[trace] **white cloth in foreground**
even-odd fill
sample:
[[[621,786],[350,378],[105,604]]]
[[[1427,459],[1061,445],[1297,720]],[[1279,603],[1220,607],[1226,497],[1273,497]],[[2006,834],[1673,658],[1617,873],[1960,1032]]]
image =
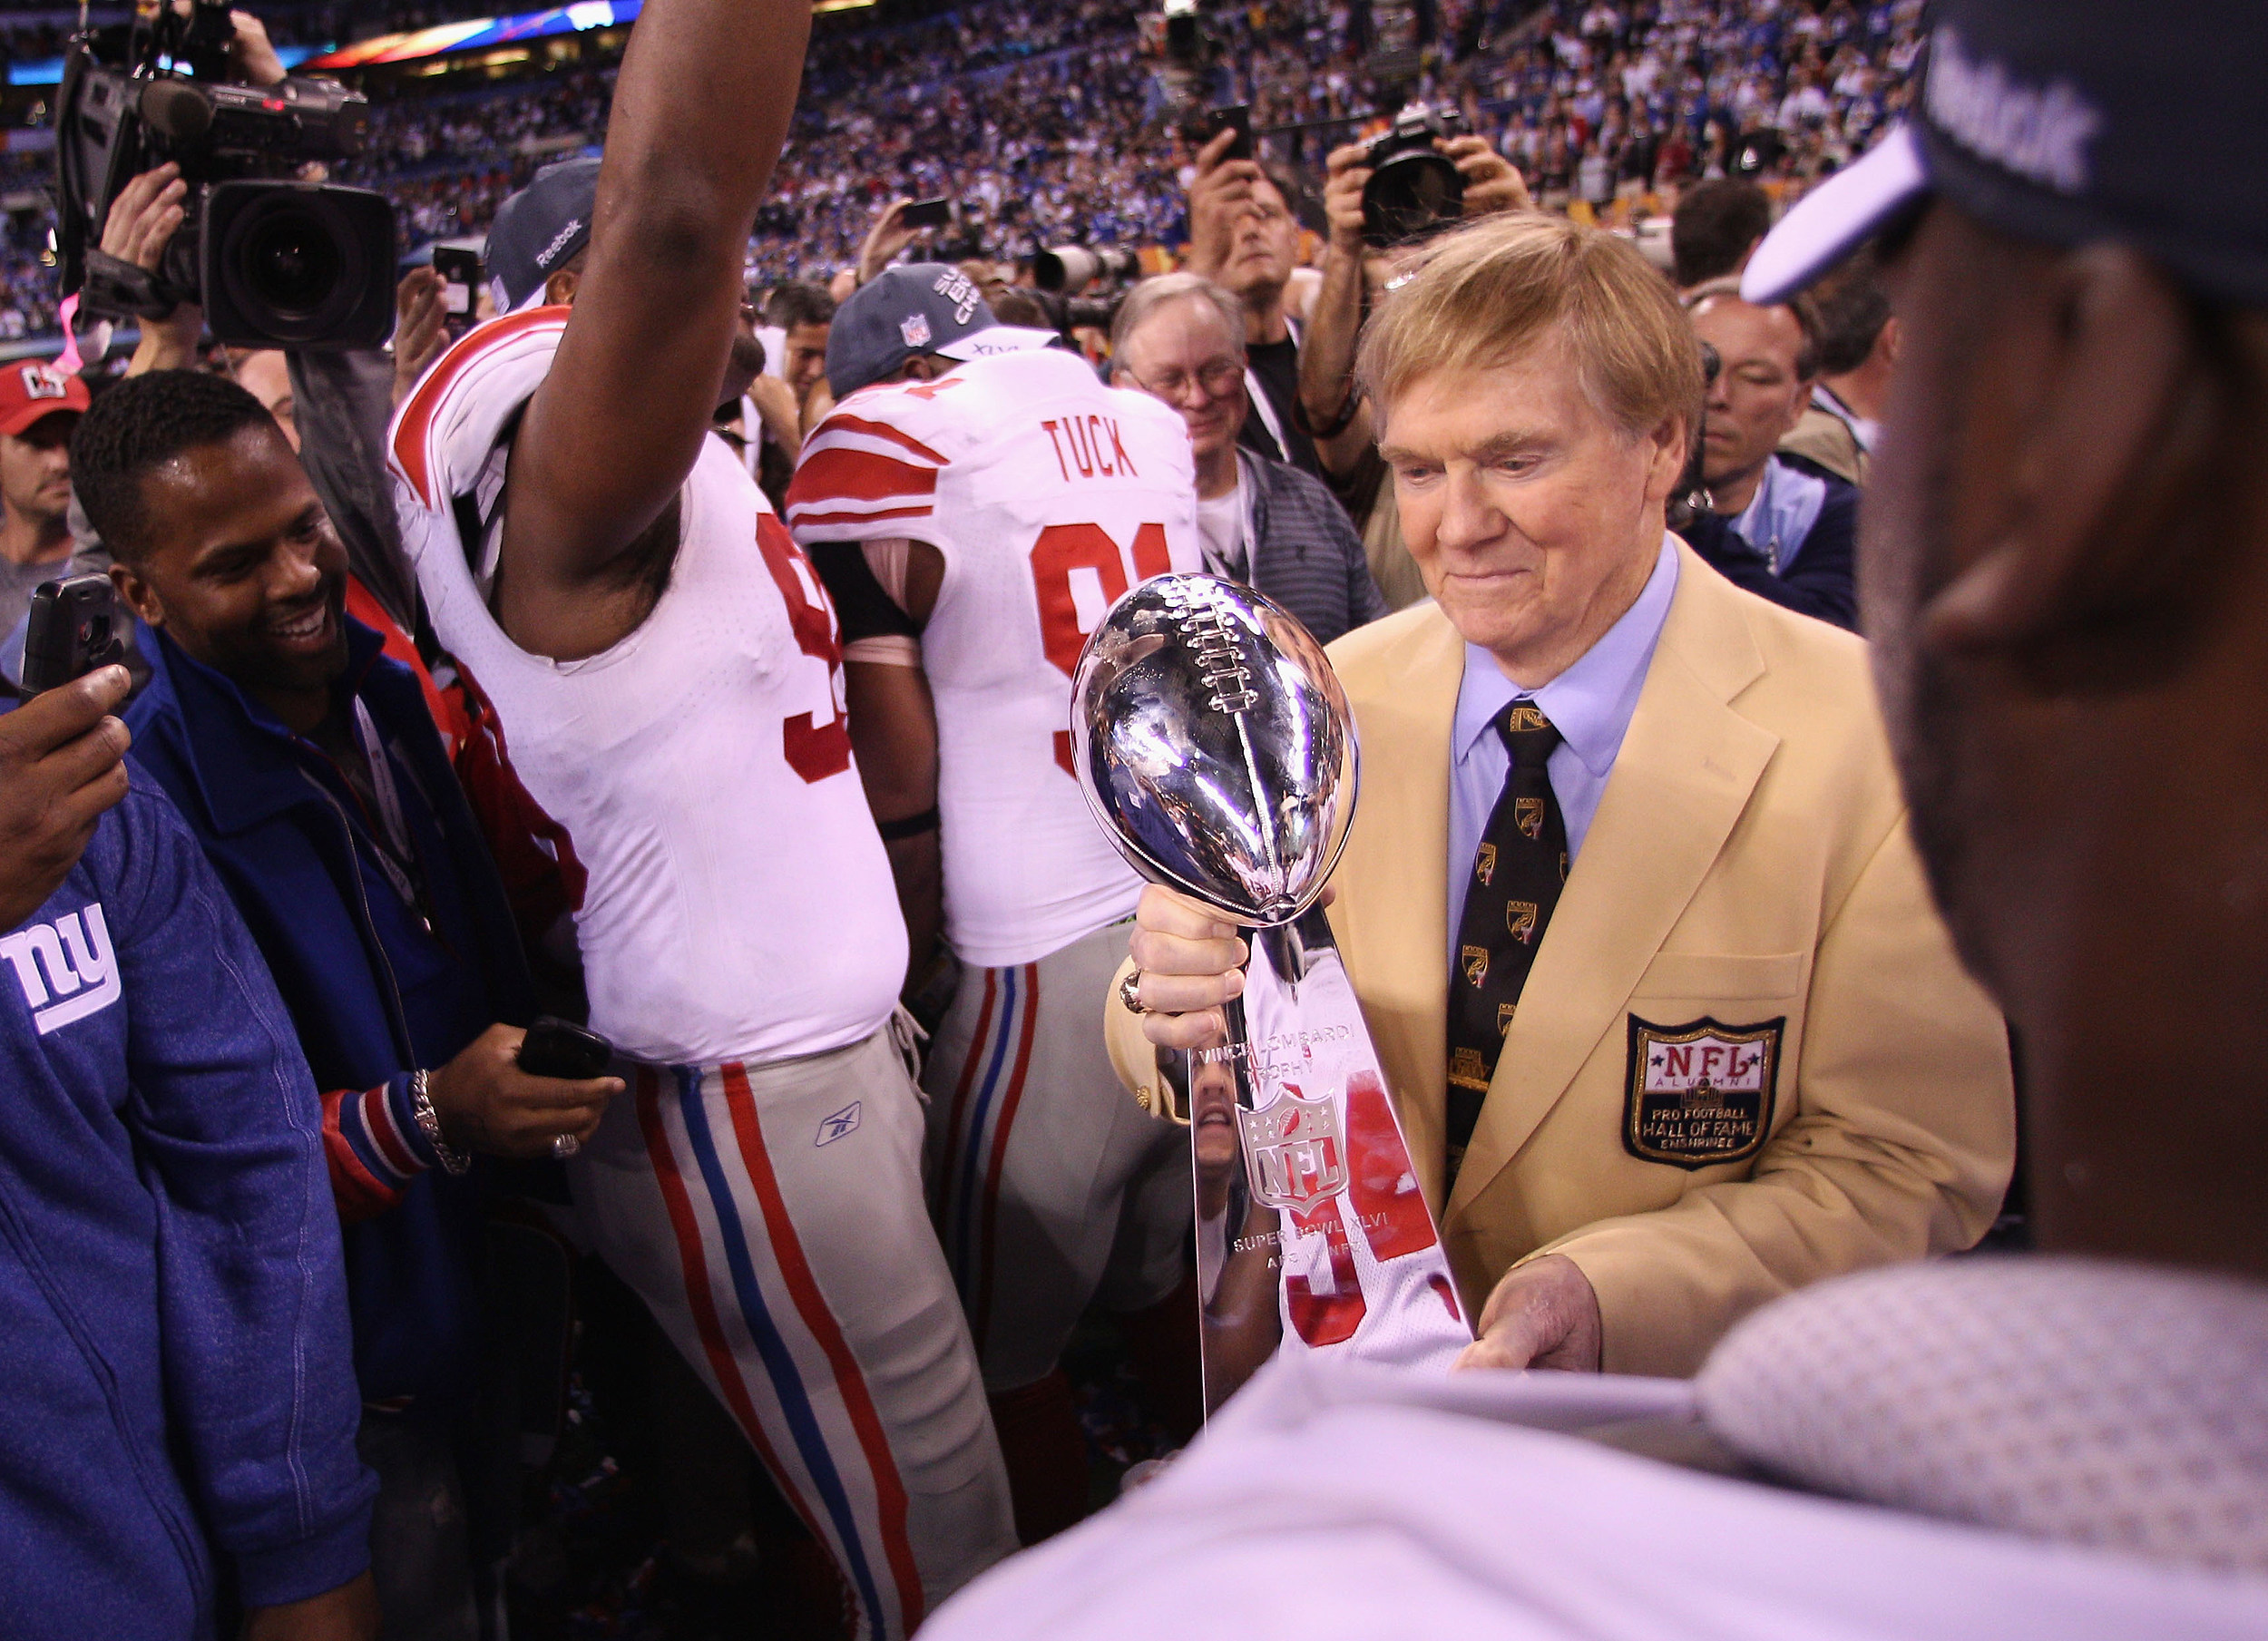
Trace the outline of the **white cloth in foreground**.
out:
[[[1794,1396],[1786,1374],[1830,1366],[1815,1344],[1799,1367],[1790,1341],[1853,1323],[1853,1343],[1904,1327],[1907,1348],[1874,1353],[1866,1390],[1843,1409],[1861,1426],[1904,1399],[1867,1399],[1926,1360],[1928,1330],[1955,1356],[1964,1329],[1994,1357],[1997,1419],[1936,1426],[1970,1448],[1980,1472],[2012,1458],[2029,1473],[2048,1449],[1986,1439],[2030,1417],[2077,1444],[2058,1474],[2106,1470],[2148,1480],[2169,1456],[2197,1454],[2196,1429],[2223,1431],[2224,1506],[2261,1521],[2257,1468],[2268,1362],[2226,1347],[2255,1335],[2264,1295],[2248,1285],[2061,1261],[1976,1262],[1869,1274],[1780,1302],[1735,1332],[1698,1382],[1541,1373],[1432,1377],[1300,1356],[1274,1362],[1160,1478],[1084,1526],[992,1570],[935,1615],[924,1641],[1188,1641],[1458,1636],[1458,1641],[2004,1641],[2010,1637],[2268,1636],[2268,1576],[2178,1567],[2146,1529],[2120,1554],[1823,1497],[1640,1457],[1608,1441],[1732,1439],[1744,1382],[1770,1399]],[[2133,1427],[2116,1430],[2101,1417],[2128,1382],[2185,1376],[2157,1343],[2237,1371],[2136,1405]],[[1909,1419],[1887,1443],[1883,1428],[1853,1428],[1853,1451],[1890,1454],[1889,1491],[1917,1495],[1913,1477],[1959,1467],[1915,1462],[1907,1450],[1931,1437]],[[1838,1398],[1814,1394],[1766,1445],[1793,1460]],[[1744,1337],[1777,1345],[1754,1377],[1737,1371]],[[2007,1526],[2050,1532],[2037,1509],[2017,1509]],[[2077,1536],[2102,1543],[2116,1535],[2098,1523]],[[1808,1301],[1818,1326],[1794,1326]],[[2091,1356],[2102,1388],[2085,1392]]]

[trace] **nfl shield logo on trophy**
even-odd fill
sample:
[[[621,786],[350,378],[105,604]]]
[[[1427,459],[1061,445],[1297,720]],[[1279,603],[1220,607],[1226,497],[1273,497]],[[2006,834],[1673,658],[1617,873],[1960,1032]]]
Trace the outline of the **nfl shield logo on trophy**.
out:
[[[1250,1186],[1255,1198],[1264,1206],[1305,1214],[1345,1188],[1348,1180],[1344,1145],[1336,1102],[1331,1099],[1304,1099],[1287,1093],[1263,1110],[1238,1110]]]

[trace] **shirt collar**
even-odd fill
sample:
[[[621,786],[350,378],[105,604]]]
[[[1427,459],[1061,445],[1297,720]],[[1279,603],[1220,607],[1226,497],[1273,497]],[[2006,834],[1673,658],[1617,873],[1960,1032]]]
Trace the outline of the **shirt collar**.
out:
[[[1768,457],[1750,503],[1729,524],[1733,532],[1755,552],[1767,558],[1775,572],[1784,571],[1804,544],[1823,509],[1826,493],[1825,481],[1785,464],[1776,454]]]
[[[1581,658],[1539,690],[1526,691],[1507,678],[1487,650],[1467,642],[1452,746],[1459,764],[1466,763],[1505,706],[1525,696],[1533,699],[1584,767],[1595,778],[1604,778],[1612,767],[1637,702],[1676,588],[1679,566],[1676,540],[1666,533],[1654,570],[1635,602]]]

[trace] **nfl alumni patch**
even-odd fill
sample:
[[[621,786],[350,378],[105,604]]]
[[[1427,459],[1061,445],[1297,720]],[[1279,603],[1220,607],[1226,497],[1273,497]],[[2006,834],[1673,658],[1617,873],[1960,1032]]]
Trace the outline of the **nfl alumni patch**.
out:
[[[1770,1127],[1785,1016],[1755,1025],[1726,1026],[1709,1017],[1677,1027],[1659,1025],[1628,1016],[1628,1070],[1623,1130],[1625,1148],[1637,1158],[1693,1169],[1743,1160],[1758,1151]]]

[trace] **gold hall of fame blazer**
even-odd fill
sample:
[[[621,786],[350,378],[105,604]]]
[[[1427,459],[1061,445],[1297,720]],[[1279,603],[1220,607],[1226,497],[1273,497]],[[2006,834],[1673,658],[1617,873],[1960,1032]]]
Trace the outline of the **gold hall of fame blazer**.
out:
[[[1476,1318],[1497,1279],[1521,1260],[1559,1252],[1579,1265],[1598,1296],[1608,1372],[1689,1375],[1733,1322],[1774,1297],[1830,1275],[1970,1246],[1992,1223],[2013,1166],[2015,1106],[2002,1019],[1960,963],[1919,868],[1862,640],[1736,589],[1681,545],[1677,590],[1606,792],[1538,952],[1452,1196],[1443,1204],[1448,960],[1446,864],[1452,729],[1465,653],[1459,633],[1430,601],[1344,636],[1328,650],[1354,708],[1362,752],[1362,792],[1329,913],[1469,1314]],[[1114,991],[1104,1007],[1114,1061],[1131,1089],[1155,1083],[1155,1056]]]

